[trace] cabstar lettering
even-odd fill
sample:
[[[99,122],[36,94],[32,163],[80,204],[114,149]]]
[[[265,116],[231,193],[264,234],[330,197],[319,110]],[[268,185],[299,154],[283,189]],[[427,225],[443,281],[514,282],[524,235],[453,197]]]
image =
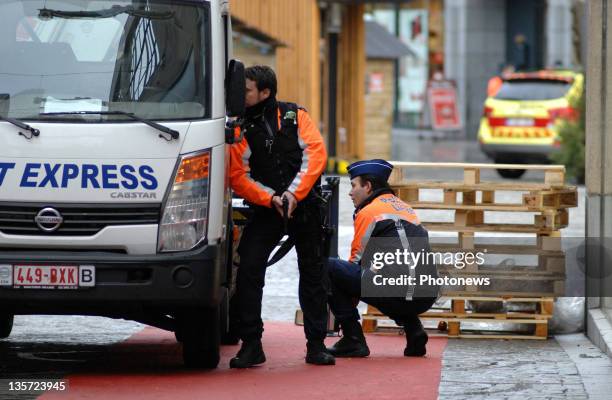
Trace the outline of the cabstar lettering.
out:
[[[80,165],[69,163],[64,164],[46,163],[28,163],[23,166],[19,186],[23,188],[66,188],[74,186],[84,189],[121,189],[132,190],[140,188],[147,190],[154,190],[158,188],[158,183],[153,167],[146,165],[139,166],[106,164],[99,165],[89,164]],[[0,188],[9,174],[18,173],[15,169],[16,163],[0,162]],[[151,193],[131,193],[136,196],[123,198],[155,198],[155,196],[149,197]],[[113,194],[126,195],[130,193],[114,192]]]
[[[138,192],[112,192],[110,195],[111,198],[116,199],[156,199],[156,193]]]

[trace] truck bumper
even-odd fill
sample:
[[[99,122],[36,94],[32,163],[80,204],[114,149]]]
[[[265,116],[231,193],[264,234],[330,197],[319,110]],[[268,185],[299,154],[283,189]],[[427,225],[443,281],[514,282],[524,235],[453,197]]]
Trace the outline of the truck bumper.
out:
[[[114,316],[148,311],[172,311],[187,307],[212,307],[219,304],[223,295],[222,287],[225,283],[226,276],[222,253],[219,246],[204,245],[193,251],[177,253],[146,256],[133,256],[100,252],[10,251],[0,251],[0,265],[26,264],[57,265],[93,265],[95,269],[95,286],[90,288],[68,289],[19,289],[5,286],[0,288],[0,310],[14,314],[73,314]]]

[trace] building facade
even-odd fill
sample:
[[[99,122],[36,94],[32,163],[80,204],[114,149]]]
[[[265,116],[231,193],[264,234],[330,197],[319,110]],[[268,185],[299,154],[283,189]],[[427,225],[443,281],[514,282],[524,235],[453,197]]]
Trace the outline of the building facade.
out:
[[[460,109],[465,126],[463,134],[467,139],[476,137],[489,78],[498,74],[505,65],[512,65],[519,69],[536,69],[552,67],[571,68],[581,68],[583,51],[586,41],[582,38],[581,31],[585,5],[585,1],[567,0],[445,0],[444,16],[445,36],[445,58],[444,69],[446,77],[455,80],[458,86]]]
[[[398,37],[414,50],[415,56],[401,58],[396,65],[397,82],[395,109],[395,124],[400,127],[419,129],[427,128],[427,119],[423,117],[426,105],[425,90],[428,80],[437,72],[444,72],[446,78],[457,82],[459,94],[459,106],[464,124],[463,137],[475,138],[478,127],[489,78],[499,73],[505,65],[513,65],[518,69],[537,69],[547,67],[566,67],[573,68],[581,64],[580,39],[582,16],[585,5],[585,0],[406,0],[391,2],[377,2],[366,6],[366,13]]]
[[[612,81],[609,77],[612,72],[612,29],[612,0],[589,0],[588,24],[589,32],[587,82],[586,157],[586,249],[585,260],[587,283],[586,289],[587,303],[587,334],[595,344],[612,357],[612,132]]]
[[[356,0],[231,0],[232,14],[246,26],[260,31],[279,42],[274,62],[279,80],[279,98],[304,105],[320,125],[321,131],[327,137],[330,155],[348,159],[365,157],[365,127],[366,65],[364,17],[372,19],[384,26],[412,50],[410,55],[400,58],[395,64],[395,79],[393,109],[394,124],[399,127],[427,129],[425,93],[428,81],[437,71],[457,84],[458,106],[463,127],[458,136],[475,140],[486,94],[487,81],[509,63],[520,69],[537,69],[547,67],[579,68],[583,59],[585,39],[581,41],[586,0],[398,0],[394,1]]]
[[[365,52],[365,27],[363,19],[364,1],[323,0],[231,0],[231,14],[248,26],[262,32],[284,44],[277,48],[275,62],[279,88],[279,99],[295,102],[307,108],[314,120],[318,121],[322,132],[328,141],[328,149],[331,156],[349,159],[364,157],[365,87],[364,83],[366,59]]]

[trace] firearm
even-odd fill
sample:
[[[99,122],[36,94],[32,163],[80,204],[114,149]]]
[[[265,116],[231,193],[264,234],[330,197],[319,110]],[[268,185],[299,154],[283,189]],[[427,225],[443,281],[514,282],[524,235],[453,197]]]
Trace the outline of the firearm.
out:
[[[326,183],[322,187],[322,195],[321,197],[323,210],[321,214],[322,218],[323,238],[322,248],[324,257],[338,257],[338,230],[339,208],[339,187],[340,179],[336,176],[330,176],[325,179]]]
[[[326,184],[322,185],[320,193],[314,193],[317,199],[317,203],[320,208],[316,218],[321,218],[320,222],[323,230],[323,239],[321,244],[322,256],[324,258],[338,256],[338,222],[339,198],[338,194],[339,190],[339,177],[326,177]],[[281,245],[279,249],[272,255],[266,266],[268,267],[274,264],[284,257],[291,249],[295,243],[293,237],[288,237]],[[283,218],[285,234],[288,234],[288,199],[283,196]]]
[[[323,234],[322,251],[325,263],[328,257],[338,257],[338,236],[339,214],[339,189],[340,179],[336,176],[330,176],[325,179],[326,183],[322,185],[321,201],[322,211],[321,213]],[[340,327],[328,304],[327,309],[327,336],[335,336],[339,332]],[[330,295],[331,285],[329,281],[329,276],[325,274],[325,283],[328,293]]]
[[[282,199],[283,218],[284,234],[288,234],[288,218],[289,220],[288,214],[289,202],[287,197],[283,196]]]

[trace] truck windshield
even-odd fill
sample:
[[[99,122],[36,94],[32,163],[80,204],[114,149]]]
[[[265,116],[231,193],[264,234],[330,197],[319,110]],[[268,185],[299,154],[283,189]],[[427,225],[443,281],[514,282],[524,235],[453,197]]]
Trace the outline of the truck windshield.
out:
[[[73,119],[77,122],[87,122],[82,115],[71,115],[70,112],[103,112],[94,121],[111,121],[126,120],[125,112],[147,119],[164,120],[201,119],[210,117],[210,81],[209,52],[210,12],[207,1],[197,4],[158,0],[108,1],[40,0],[0,1],[0,48],[2,55],[0,62],[0,116],[28,120]]]

